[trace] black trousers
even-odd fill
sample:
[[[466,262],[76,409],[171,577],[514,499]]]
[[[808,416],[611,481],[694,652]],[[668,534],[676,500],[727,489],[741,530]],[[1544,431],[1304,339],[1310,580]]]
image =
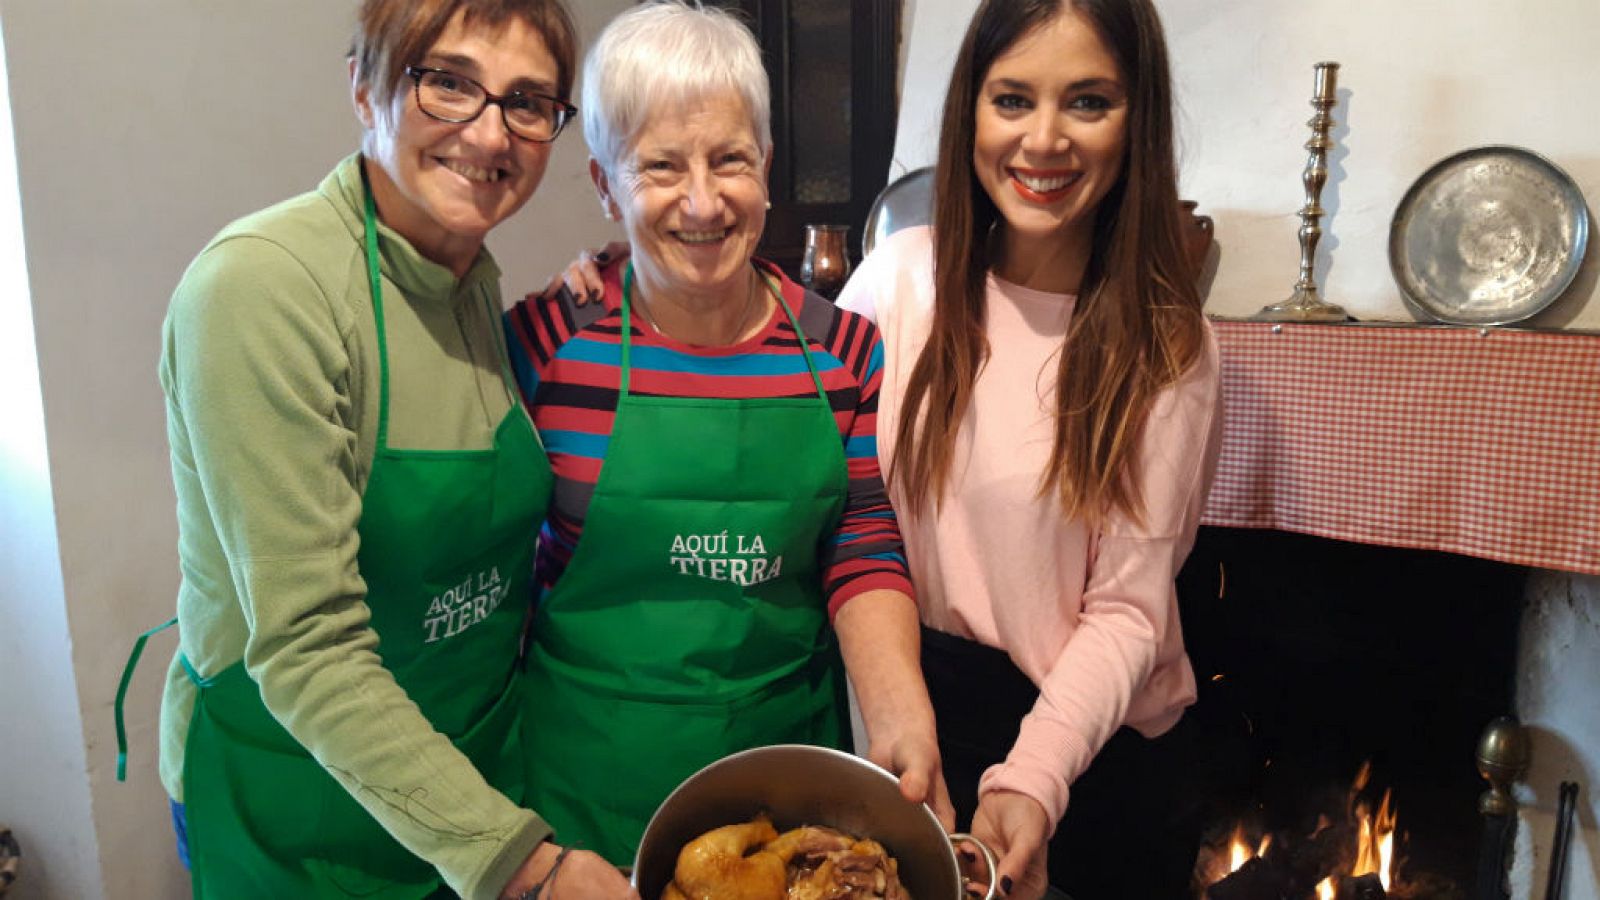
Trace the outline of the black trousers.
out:
[[[1193,725],[1185,719],[1161,737],[1150,741],[1128,728],[1119,729],[1072,788],[1069,807],[1049,844],[1049,881],[1075,900],[1182,900],[1193,896],[1190,884],[1203,822],[1195,774],[1197,746]],[[987,768],[1005,759],[1038,695],[1038,688],[1002,652],[959,637],[923,628],[921,660],[937,719],[944,772],[961,829],[967,829],[976,810],[978,780]]]

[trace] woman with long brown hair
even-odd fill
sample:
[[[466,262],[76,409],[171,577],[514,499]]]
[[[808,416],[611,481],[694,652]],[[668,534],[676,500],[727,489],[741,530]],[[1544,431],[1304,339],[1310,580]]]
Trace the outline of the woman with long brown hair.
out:
[[[937,166],[934,226],[897,232],[866,260],[840,297],[840,305],[876,319],[886,344],[879,452],[901,520],[923,622],[923,665],[938,718],[944,771],[960,818],[1001,850],[1000,881],[1012,896],[1038,896],[1048,881],[1081,899],[1184,896],[1197,833],[1174,796],[1145,807],[1127,797],[1130,781],[1174,777],[1181,733],[1148,742],[1117,732],[1125,725],[1151,739],[1169,733],[1196,693],[1178,622],[1174,578],[1191,546],[1214,463],[1219,421],[1217,356],[1182,240],[1167,58],[1158,15],[1149,0],[983,0],[964,39],[946,98]],[[1125,831],[1132,851],[1109,860],[1074,851],[1088,832]]]

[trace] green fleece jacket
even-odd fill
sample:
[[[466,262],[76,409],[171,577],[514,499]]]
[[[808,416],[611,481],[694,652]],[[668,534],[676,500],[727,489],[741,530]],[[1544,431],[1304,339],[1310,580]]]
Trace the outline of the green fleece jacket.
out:
[[[360,158],[352,155],[312,191],[237,221],[223,230],[190,265],[172,299],[164,327],[160,377],[165,394],[180,534],[179,649],[204,679],[242,661],[272,715],[344,783],[415,784],[456,804],[451,819],[475,823],[473,841],[453,839],[361,791],[352,794],[405,847],[437,867],[450,887],[466,898],[495,898],[517,867],[551,831],[542,819],[504,798],[424,717],[379,661],[357,557],[362,495],[374,456],[380,397],[380,365],[363,245]],[[418,254],[404,238],[380,224],[379,237],[391,383],[390,446],[429,450],[486,449],[513,401],[503,376],[497,266],[485,250],[462,279]],[[161,774],[165,788],[181,803],[184,744],[198,692],[175,658],[169,670],[161,713]]]

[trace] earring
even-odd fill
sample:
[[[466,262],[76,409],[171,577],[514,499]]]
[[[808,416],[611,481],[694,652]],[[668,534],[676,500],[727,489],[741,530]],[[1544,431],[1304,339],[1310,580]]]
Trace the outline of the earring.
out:
[[[772,204],[770,200],[765,202],[765,209],[770,210],[772,209]]]

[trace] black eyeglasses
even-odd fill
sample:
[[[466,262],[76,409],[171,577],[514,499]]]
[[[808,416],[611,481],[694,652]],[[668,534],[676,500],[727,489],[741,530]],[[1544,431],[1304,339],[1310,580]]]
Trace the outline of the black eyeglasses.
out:
[[[404,73],[414,80],[416,101],[420,110],[434,119],[452,123],[473,122],[490,103],[499,106],[505,127],[514,135],[533,142],[552,142],[578,111],[572,104],[548,95],[516,91],[502,96],[491,93],[475,80],[443,69],[407,65]]]

